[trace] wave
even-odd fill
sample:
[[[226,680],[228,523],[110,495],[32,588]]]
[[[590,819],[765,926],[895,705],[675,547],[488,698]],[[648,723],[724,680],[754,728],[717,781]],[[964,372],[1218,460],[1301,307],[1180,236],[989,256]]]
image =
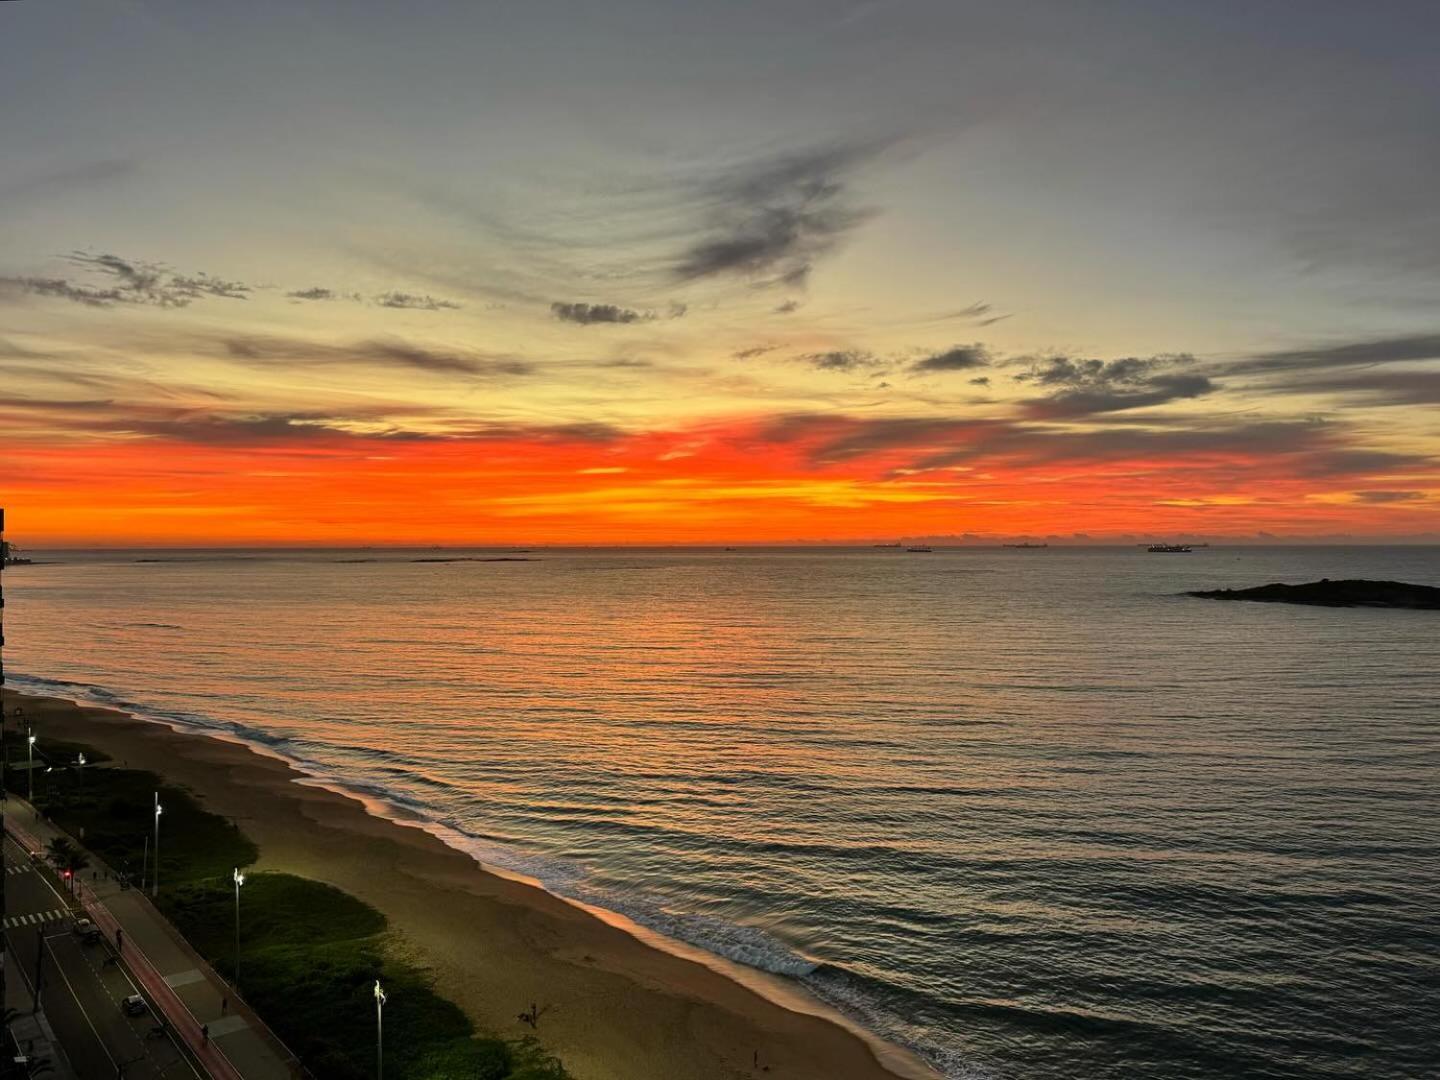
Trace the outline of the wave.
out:
[[[966,1059],[958,1048],[941,1046],[901,1020],[897,1011],[886,1007],[887,989],[835,965],[817,962],[761,928],[707,915],[675,911],[657,898],[636,892],[621,892],[596,883],[585,866],[567,858],[531,851],[469,831],[460,823],[435,812],[434,808],[378,778],[345,773],[307,755],[303,741],[238,723],[133,701],[104,687],[81,681],[7,673],[7,679],[18,691],[124,710],[141,719],[163,724],[182,733],[205,735],[239,743],[254,751],[286,762],[302,774],[299,783],[321,787],[358,800],[375,816],[404,826],[421,828],[489,870],[530,883],[633,932],[639,927],[643,941],[664,949],[677,942],[734,965],[764,973],[797,986],[858,1033],[905,1049],[949,1080],[994,1080],[996,1074]],[[766,994],[785,1007],[798,1007],[794,995]],[[741,980],[764,995],[768,987]]]

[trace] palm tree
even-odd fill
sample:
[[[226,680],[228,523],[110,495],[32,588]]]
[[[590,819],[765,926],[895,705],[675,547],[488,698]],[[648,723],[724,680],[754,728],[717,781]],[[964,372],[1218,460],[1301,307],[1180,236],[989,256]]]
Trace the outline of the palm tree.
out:
[[[47,857],[57,869],[67,873],[70,879],[90,865],[87,855],[72,844],[68,838],[56,837],[49,842]]]

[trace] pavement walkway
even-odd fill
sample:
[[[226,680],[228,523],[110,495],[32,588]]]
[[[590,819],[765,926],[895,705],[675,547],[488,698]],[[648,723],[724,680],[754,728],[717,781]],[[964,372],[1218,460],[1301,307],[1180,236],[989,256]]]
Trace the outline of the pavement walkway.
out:
[[[138,888],[121,889],[112,870],[96,880],[77,882],[77,894],[88,914],[117,950],[153,1007],[167,1018],[177,1035],[214,1080],[289,1080],[307,1075],[293,1055],[234,992],[193,949]],[[37,813],[25,800],[12,795],[7,802],[5,829],[27,851],[42,852],[53,838],[64,836],[79,848],[84,846]],[[107,866],[88,851],[93,866],[107,872]]]

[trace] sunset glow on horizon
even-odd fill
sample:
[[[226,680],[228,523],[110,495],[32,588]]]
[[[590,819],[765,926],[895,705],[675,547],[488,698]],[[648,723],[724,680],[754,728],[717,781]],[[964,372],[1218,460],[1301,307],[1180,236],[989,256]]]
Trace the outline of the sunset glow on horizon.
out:
[[[132,19],[109,5],[6,5],[0,85],[16,101],[56,66],[79,69],[63,92],[0,118],[0,475],[16,538],[25,546],[307,544],[708,544],[954,536],[1440,539],[1440,334],[1434,321],[1434,217],[1421,212],[1440,153],[1420,94],[1395,90],[1435,78],[1425,56],[1397,57],[1393,40],[1359,26],[1273,54],[1265,39],[1288,29],[1225,10],[1077,21],[1066,5],[1044,5],[1044,24],[1000,13],[960,34],[947,4],[802,5],[784,17],[746,3],[720,16],[636,2],[559,36],[550,8],[487,13],[457,5],[415,27],[376,7],[333,27],[305,4],[261,20],[157,2]],[[986,46],[1018,34],[1074,41],[1018,71]],[[1315,94],[1343,85],[1347,104],[1317,109]],[[1192,47],[1228,79],[1174,58]]]

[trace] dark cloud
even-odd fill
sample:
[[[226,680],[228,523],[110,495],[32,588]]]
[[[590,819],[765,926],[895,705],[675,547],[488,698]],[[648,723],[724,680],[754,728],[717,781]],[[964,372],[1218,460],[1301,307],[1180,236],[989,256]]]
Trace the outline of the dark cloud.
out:
[[[1340,344],[1270,352],[1230,365],[1227,370],[1236,373],[1253,373],[1361,366],[1440,359],[1440,333],[1371,339]]]
[[[773,344],[767,344],[747,348],[735,352],[732,355],[735,359],[744,360],[752,359],[776,350],[780,346]]]
[[[1359,501],[1376,504],[1400,503],[1426,500],[1428,494],[1424,491],[1412,490],[1365,490],[1352,493]]]
[[[461,305],[451,301],[434,298],[428,295],[419,295],[396,291],[391,291],[374,296],[374,301],[378,306],[395,309],[436,311],[460,309]]]
[[[242,282],[217,278],[204,273],[178,274],[158,264],[126,259],[116,255],[75,252],[66,257],[68,262],[92,274],[109,280],[111,284],[97,285],[66,278],[18,277],[0,278],[0,290],[59,298],[93,307],[107,308],[117,305],[146,305],[167,308],[183,308],[200,299],[210,297],[244,300],[251,289]]]
[[[948,350],[922,358],[911,365],[911,370],[918,372],[942,372],[972,370],[989,366],[992,361],[988,350],[981,344],[955,346]]]
[[[221,354],[231,360],[256,366],[338,366],[355,365],[402,368],[432,373],[478,376],[522,376],[531,374],[534,369],[529,362],[514,357],[476,354],[455,350],[442,351],[419,346],[397,339],[377,339],[342,345],[310,342],[298,339],[254,336],[231,336],[220,340]]]
[[[1373,406],[1440,405],[1440,371],[1393,370],[1337,375],[1324,375],[1267,382],[1254,387],[1265,392],[1290,394],[1303,393],[1340,396],[1356,405]]]
[[[984,387],[988,387],[991,381],[988,376],[981,376],[967,380],[972,385]]]
[[[127,302],[127,296],[118,288],[99,289],[59,278],[17,277],[0,277],[0,294],[8,293],[13,295],[26,294],[54,297],[93,307],[109,307],[115,304]]]
[[[167,418],[133,419],[123,428],[123,432],[194,444],[218,446],[256,444],[277,441],[288,442],[313,439],[348,439],[361,435],[366,439],[417,441],[433,438],[429,435],[394,427],[375,429],[372,421],[320,412],[265,412],[238,414],[190,412]],[[363,422],[369,426],[361,434],[352,425]]]
[[[848,234],[873,215],[871,211],[853,205],[848,188],[850,177],[858,167],[875,156],[881,148],[874,144],[847,144],[812,150],[741,167],[704,185],[701,195],[703,237],[689,245],[674,263],[673,272],[680,281],[732,277],[764,285],[804,286],[817,260],[833,252]]]
[[[1198,467],[1245,470],[1261,459],[1278,474],[1316,478],[1375,476],[1434,469],[1434,462],[1423,456],[1359,449],[1355,430],[1344,425],[1314,421],[1288,420],[1236,423],[1221,419],[1168,424],[1122,424],[1089,431],[1014,420],[929,417],[858,418],[808,413],[780,416],[761,426],[752,437],[761,445],[800,445],[811,464],[820,467],[872,457],[880,458],[895,475],[964,466],[1032,467],[1059,464],[1076,467],[1134,460],[1165,463],[1165,468]]]
[[[344,299],[357,301],[362,299],[359,294],[351,293],[341,293],[326,287],[315,286],[305,289],[290,291],[285,294],[287,298],[301,301],[324,302]]]
[[[997,425],[999,421],[914,417],[863,419],[812,414],[789,414],[773,419],[762,427],[756,436],[760,442],[775,444],[808,443],[808,456],[813,465],[828,465],[895,450],[913,450],[923,447],[947,447],[959,441],[973,438]]]
[[[804,355],[798,358],[818,370],[846,372],[876,368],[884,362],[871,353],[861,350],[835,350]]]
[[[251,288],[241,282],[217,278],[202,272],[193,274],[178,274],[160,264],[128,259],[112,254],[93,254],[86,252],[74,252],[66,258],[73,264],[82,268],[114,279],[122,301],[164,307],[184,307],[203,296],[245,300]]]
[[[790,314],[799,309],[800,305],[798,301],[792,299],[781,303],[771,310],[776,314]]]
[[[1182,370],[1194,361],[1188,355],[1160,355],[1146,358],[1130,357],[1107,361],[1056,356],[1032,363],[1029,369],[1014,376],[1014,380],[1051,391],[1046,396],[1027,400],[1020,405],[1027,416],[1037,419],[1066,419],[1157,406],[1175,401],[1200,397],[1220,389],[1208,376]]]
[[[551,311],[556,319],[581,325],[608,324],[628,324],[654,319],[653,315],[609,304],[594,304],[582,302],[556,302],[551,304]]]

